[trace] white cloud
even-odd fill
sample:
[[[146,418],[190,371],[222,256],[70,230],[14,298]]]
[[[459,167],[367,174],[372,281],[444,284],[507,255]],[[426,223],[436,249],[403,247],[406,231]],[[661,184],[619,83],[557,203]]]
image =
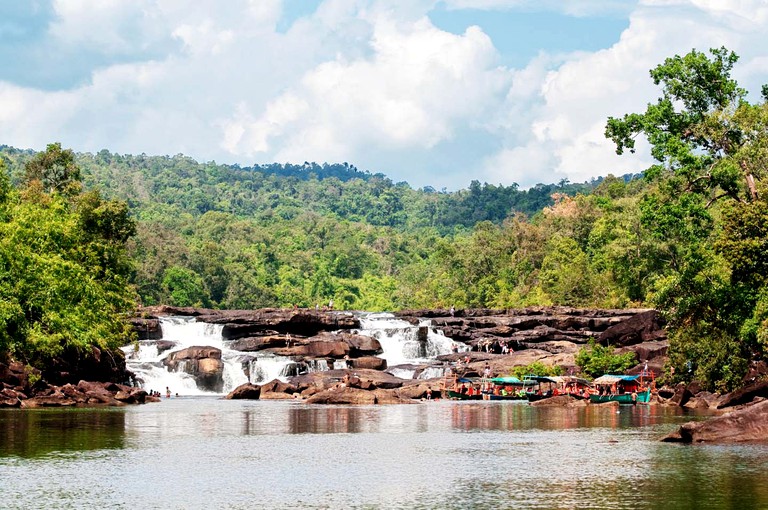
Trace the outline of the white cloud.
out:
[[[768,81],[768,60],[763,46],[768,24],[768,6],[763,0],[645,0],[622,3],[633,8],[629,26],[613,46],[591,53],[540,54],[520,70],[503,68],[492,40],[477,26],[460,35],[445,32],[433,26],[426,15],[435,6],[510,9],[531,9],[542,4],[528,0],[463,0],[398,2],[393,0],[325,0],[313,15],[298,20],[283,34],[276,30],[285,6],[278,0],[203,1],[159,0],[117,1],[55,0],[56,19],[50,27],[50,37],[64,47],[102,55],[123,55],[123,60],[98,64],[86,82],[66,91],[41,91],[0,81],[0,143],[39,149],[56,140],[78,151],[110,150],[123,153],[173,154],[182,152],[198,159],[247,164],[255,162],[347,161],[362,169],[384,172],[394,180],[451,189],[466,187],[471,179],[524,186],[567,178],[575,182],[601,175],[640,171],[651,162],[646,150],[619,158],[602,134],[607,117],[642,110],[659,95],[647,72],[667,56],[724,45],[742,55],[733,75],[752,92]],[[579,3],[582,16],[606,7],[604,0],[585,2],[547,2],[542,9],[554,10]]]

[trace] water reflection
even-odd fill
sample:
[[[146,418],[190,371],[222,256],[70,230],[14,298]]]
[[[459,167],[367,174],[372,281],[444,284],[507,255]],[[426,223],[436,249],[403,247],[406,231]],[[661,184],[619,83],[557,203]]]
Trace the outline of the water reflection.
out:
[[[488,430],[506,431],[539,429],[544,430],[566,430],[584,428],[604,427],[618,429],[654,426],[669,422],[671,418],[684,416],[684,411],[679,408],[656,406],[589,406],[572,408],[558,407],[533,407],[524,402],[504,403],[493,402],[483,403],[456,402],[449,404],[451,425],[456,429],[465,431]],[[697,415],[685,415],[687,420],[696,419]]]
[[[0,410],[0,457],[15,456],[26,458],[40,457],[56,452],[77,452],[91,450],[123,448],[124,444],[124,431],[125,415],[121,410],[107,409],[57,409],[53,410]]]
[[[14,411],[0,413],[0,506],[12,500],[11,508],[50,507],[87,507],[192,508],[219,508],[484,508],[609,509],[768,508],[768,447],[753,446],[687,447],[659,442],[660,437],[691,417],[678,409],[643,406],[631,407],[537,408],[521,403],[488,402],[468,403],[443,401],[399,406],[310,406],[297,402],[251,402],[196,398],[184,398],[110,411]],[[144,480],[152,483],[115,484],[115,480]]]

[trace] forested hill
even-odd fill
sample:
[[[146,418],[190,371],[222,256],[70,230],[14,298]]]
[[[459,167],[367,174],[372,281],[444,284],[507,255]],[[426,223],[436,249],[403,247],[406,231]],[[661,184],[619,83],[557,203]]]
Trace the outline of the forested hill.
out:
[[[553,203],[552,194],[556,192],[572,195],[592,190],[602,179],[580,184],[540,184],[528,190],[520,190],[517,185],[504,186],[471,182],[468,189],[450,193],[429,188],[414,190],[406,183],[394,183],[383,175],[364,172],[349,164],[274,164],[245,167],[198,162],[183,155],[174,156],[118,155],[104,150],[96,154],[75,154],[87,187],[99,187],[106,196],[126,200],[139,219],[154,219],[166,215],[190,214],[196,216],[212,211],[227,213],[243,218],[268,218],[274,215],[287,219],[308,211],[342,220],[366,223],[370,225],[403,228],[434,227],[443,233],[450,233],[457,227],[470,228],[482,221],[500,222],[515,212],[532,215]],[[34,155],[33,151],[0,146],[0,152],[16,181],[20,178],[24,164]]]

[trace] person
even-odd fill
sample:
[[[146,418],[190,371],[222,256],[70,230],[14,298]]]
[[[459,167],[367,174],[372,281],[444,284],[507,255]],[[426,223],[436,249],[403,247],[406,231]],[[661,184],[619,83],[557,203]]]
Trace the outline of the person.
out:
[[[428,387],[426,391],[426,399],[431,401],[432,393],[431,387]]]
[[[168,386],[167,388],[166,386],[166,397],[169,398],[171,397],[171,391]]]
[[[450,316],[453,317],[454,317],[455,311],[455,307],[452,305],[450,308]]]
[[[334,303],[333,299],[330,299],[329,302],[328,306],[329,310],[333,310]]]
[[[491,368],[489,364],[489,363],[486,362],[484,369],[484,377],[486,378],[490,378],[491,374]]]

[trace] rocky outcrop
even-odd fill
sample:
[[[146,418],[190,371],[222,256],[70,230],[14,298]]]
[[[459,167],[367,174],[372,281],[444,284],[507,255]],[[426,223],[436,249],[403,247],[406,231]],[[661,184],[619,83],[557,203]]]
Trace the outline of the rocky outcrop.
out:
[[[250,383],[246,383],[239,386],[226,395],[225,399],[235,399],[258,400],[260,397],[261,390],[260,386]]]
[[[137,335],[137,340],[158,340],[162,338],[163,334],[160,326],[160,322],[157,318],[137,317],[131,317],[129,320],[133,328]]]
[[[439,311],[415,310],[398,312],[397,316],[414,324],[426,317],[432,318],[432,325],[454,340],[468,343],[475,349],[485,349],[490,346],[489,352],[500,353],[504,344],[515,350],[535,348],[560,353],[565,349],[570,350],[577,349],[591,338],[598,338],[605,334],[605,341],[612,345],[628,345],[636,339],[643,341],[656,341],[666,338],[661,321],[655,311],[646,309],[585,309],[566,307],[531,307],[517,310],[455,310],[453,317],[447,314],[441,315]],[[618,327],[630,320],[631,324],[622,329]]]
[[[644,342],[658,341],[666,339],[666,334],[664,328],[665,323],[657,310],[648,310],[637,314],[610,327],[600,334],[597,341],[603,345],[624,346],[638,344]]]
[[[201,389],[214,392],[221,392],[224,386],[223,375],[224,364],[221,360],[221,350],[213,347],[195,346],[173,352],[162,361],[171,371],[181,371],[192,375]]]
[[[764,380],[755,382],[741,389],[725,395],[717,402],[716,407],[719,409],[745,404],[750,402],[757,398],[768,399],[768,380]]]
[[[410,399],[401,397],[397,394],[391,391],[378,389],[371,391],[350,387],[339,386],[322,391],[311,396],[305,402],[309,404],[353,405],[399,404],[405,404],[414,402]]]
[[[664,437],[661,441],[670,442],[697,443],[732,443],[755,442],[768,443],[768,400],[762,400],[733,411],[725,415],[712,418],[702,422],[689,422],[684,424],[676,431]]]
[[[141,335],[140,329],[146,323],[143,321],[170,316],[180,316],[195,317],[197,321],[223,325],[222,335],[225,340],[235,340],[247,338],[289,334],[300,337],[310,337],[325,332],[351,329],[360,327],[359,321],[352,313],[328,310],[266,308],[254,310],[220,310],[186,307],[174,307],[165,305],[140,308],[132,322],[137,333]]]

